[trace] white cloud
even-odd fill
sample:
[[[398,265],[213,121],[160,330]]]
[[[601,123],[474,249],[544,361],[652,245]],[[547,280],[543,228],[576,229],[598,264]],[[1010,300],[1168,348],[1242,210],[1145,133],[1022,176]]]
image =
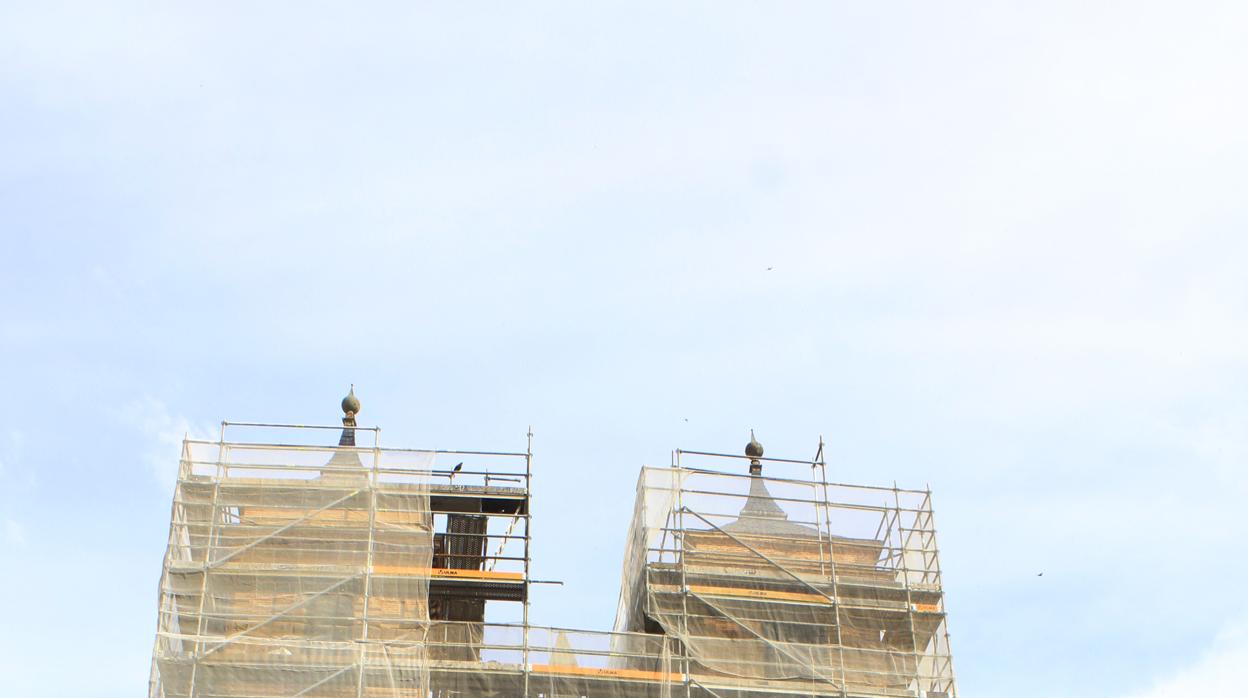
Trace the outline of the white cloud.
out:
[[[1129,694],[1129,698],[1189,698],[1197,696],[1227,696],[1241,694],[1244,688],[1243,679],[1244,667],[1248,666],[1248,622],[1240,621],[1226,627],[1218,636],[1207,651],[1194,662],[1142,691]]]
[[[24,547],[27,542],[25,527],[19,522],[10,518],[4,521],[3,538],[5,543],[11,546],[18,547]]]
[[[0,475],[4,472],[5,466],[5,462],[18,462],[21,456],[25,438],[22,432],[16,429],[10,429],[6,435],[4,440],[0,442],[0,459]]]
[[[171,413],[163,401],[151,396],[145,396],[127,404],[119,410],[117,415],[120,420],[141,432],[149,439],[143,456],[158,481],[163,485],[171,487],[176,478],[178,461],[183,438],[206,439],[214,438],[212,425],[194,423],[184,416]]]
[[[20,463],[24,435],[16,429],[10,429],[0,441],[0,523],[0,542],[7,547],[25,547],[27,540],[25,527],[11,515],[15,494],[20,490],[33,490],[35,486],[34,474],[30,472],[26,473],[23,483],[15,482],[6,471],[6,463]]]

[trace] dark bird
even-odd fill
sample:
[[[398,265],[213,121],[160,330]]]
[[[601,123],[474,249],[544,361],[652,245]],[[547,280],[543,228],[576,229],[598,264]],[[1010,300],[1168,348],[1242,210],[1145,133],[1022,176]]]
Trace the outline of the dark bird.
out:
[[[1044,573],[1042,572],[1041,572],[1037,574],[1038,577],[1042,577]]]
[[[769,271],[773,270],[774,267],[769,267],[768,266],[767,271]]]
[[[454,476],[461,471],[464,464],[463,462],[459,462],[452,470],[448,479],[453,481]]]

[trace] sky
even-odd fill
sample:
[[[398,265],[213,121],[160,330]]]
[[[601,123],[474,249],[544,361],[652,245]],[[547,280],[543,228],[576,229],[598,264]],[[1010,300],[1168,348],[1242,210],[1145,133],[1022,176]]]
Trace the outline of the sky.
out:
[[[1240,2],[860,3],[212,3],[0,3],[0,529],[0,687],[11,696],[141,696],[148,676],[159,577],[181,438],[214,434],[221,419],[333,424],[349,383],[362,400],[361,423],[382,427],[386,445],[523,451],[528,426],[535,432],[534,577],[566,582],[534,592],[535,624],[610,629],[638,468],[668,463],[672,448],[738,452],[753,428],[770,455],[808,458],[823,437],[832,478],[845,482],[932,488],[959,689],[968,696],[1157,698],[1240,693],[1248,657],[1248,614],[1235,599],[1248,573],[1248,274],[1247,6]]]

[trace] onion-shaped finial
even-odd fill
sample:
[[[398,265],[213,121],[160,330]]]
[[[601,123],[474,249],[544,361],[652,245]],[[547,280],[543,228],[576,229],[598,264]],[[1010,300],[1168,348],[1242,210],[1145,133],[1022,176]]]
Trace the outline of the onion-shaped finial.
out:
[[[354,416],[360,412],[361,406],[359,399],[355,396],[352,383],[349,394],[343,398],[341,405],[342,410],[348,416]]]
[[[751,437],[750,441],[745,448],[745,455],[752,459],[757,459],[762,457],[764,452],[763,445],[756,440],[753,430],[751,430]]]

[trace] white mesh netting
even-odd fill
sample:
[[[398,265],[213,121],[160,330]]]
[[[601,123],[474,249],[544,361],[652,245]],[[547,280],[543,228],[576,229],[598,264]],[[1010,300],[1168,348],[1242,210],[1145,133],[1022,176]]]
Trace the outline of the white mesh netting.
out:
[[[433,471],[433,453],[372,449],[185,442],[163,574],[150,693],[151,697],[253,698],[280,696],[430,697],[509,696],[629,698],[807,696],[946,698],[956,696],[929,493],[829,484],[822,479],[801,480],[725,474],[685,468],[643,468],[627,545],[615,632],[605,633],[484,622],[484,600],[523,601],[527,588],[527,472]]]
[[[780,690],[803,695],[906,696],[921,698],[956,696],[929,496],[926,492],[827,484],[820,479],[806,481],[672,468],[646,468],[640,476],[634,521],[630,530],[616,630],[661,633],[679,641],[678,653],[689,660],[680,665],[690,683],[718,695],[742,695]]]
[[[259,446],[186,441],[175,494],[169,542],[160,587],[160,608],[149,695],[170,697],[329,696],[355,695],[426,696],[428,691],[427,643],[429,583],[433,541],[428,483],[433,454],[373,449]]]

